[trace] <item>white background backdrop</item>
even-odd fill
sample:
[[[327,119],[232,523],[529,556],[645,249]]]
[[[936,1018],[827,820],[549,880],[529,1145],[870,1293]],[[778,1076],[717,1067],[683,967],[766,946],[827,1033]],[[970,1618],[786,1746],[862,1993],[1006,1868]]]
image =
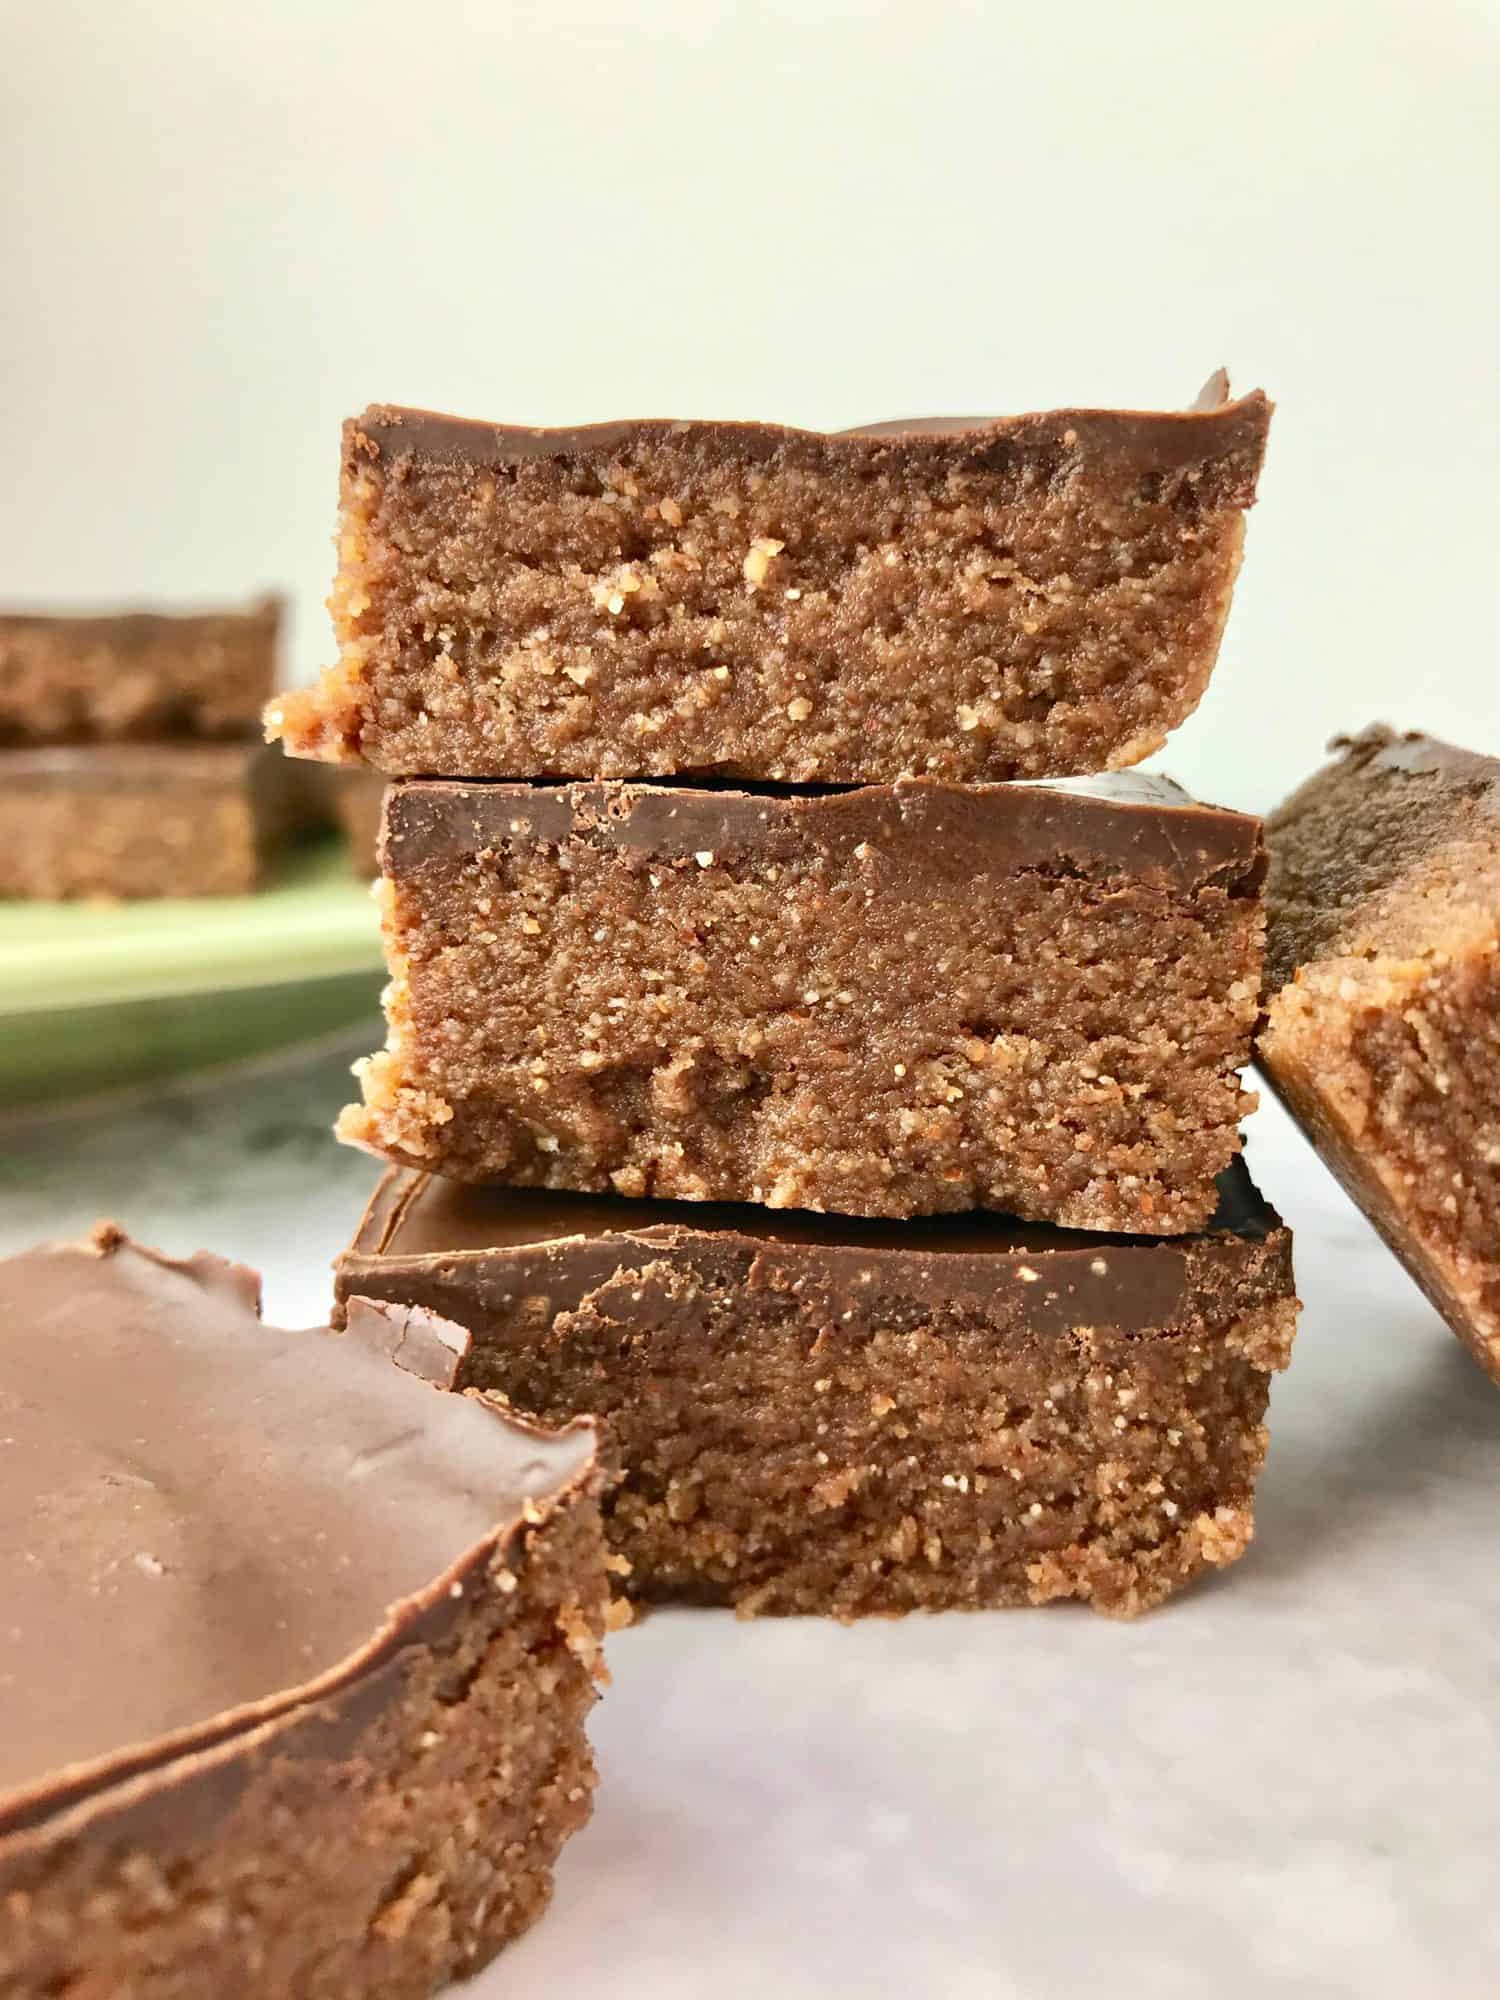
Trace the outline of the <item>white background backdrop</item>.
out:
[[[831,427],[897,414],[1101,402],[1180,405],[1220,361],[1281,405],[1219,678],[1164,761],[1198,790],[1252,808],[1269,804],[1316,762],[1329,732],[1381,716],[1500,748],[1495,593],[1500,428],[1493,382],[1500,303],[1500,9],[1481,0],[1207,0],[1010,6],[945,0],[444,0],[265,0],[244,9],[166,0],[0,0],[0,358],[7,477],[0,486],[0,601],[235,595],[279,583],[297,597],[288,675],[305,679],[325,658],[338,420],[379,398],[537,423],[637,414],[766,416]]]

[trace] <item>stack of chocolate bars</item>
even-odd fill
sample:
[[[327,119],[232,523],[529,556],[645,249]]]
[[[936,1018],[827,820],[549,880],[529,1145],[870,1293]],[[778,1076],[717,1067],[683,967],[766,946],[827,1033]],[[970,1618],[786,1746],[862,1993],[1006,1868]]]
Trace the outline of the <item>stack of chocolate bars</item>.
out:
[[[184,614],[141,612],[82,617],[0,613],[0,896],[45,900],[238,894],[251,890],[301,815],[281,759],[266,754],[256,725],[274,684],[280,601],[270,597],[247,610]]]
[[[1215,379],[1192,409],[894,423],[830,436],[755,424],[636,422],[537,432],[378,407],[345,428],[335,668],[269,714],[288,749],[389,774],[381,859],[390,1032],[340,1133],[393,1161],[339,1270],[339,1290],[406,1307],[411,1348],[449,1384],[494,1390],[542,1421],[601,1418],[610,1480],[605,1520],[629,1597],[841,1614],[1084,1599],[1105,1612],[1136,1612],[1247,1545],[1270,1375],[1287,1361],[1295,1320],[1288,1234],[1237,1160],[1264,939],[1261,824],[1120,769],[1154,751],[1203,694],[1220,643],[1266,440],[1270,406]]]

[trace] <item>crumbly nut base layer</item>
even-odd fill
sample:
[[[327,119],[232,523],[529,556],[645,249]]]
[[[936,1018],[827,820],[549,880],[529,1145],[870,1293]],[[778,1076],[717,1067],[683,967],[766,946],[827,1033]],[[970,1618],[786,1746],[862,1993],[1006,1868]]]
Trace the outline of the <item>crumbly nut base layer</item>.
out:
[[[0,747],[183,737],[222,738],[252,734],[274,685],[280,603],[269,599],[249,612],[194,615],[140,613],[111,617],[40,617],[0,614]]]
[[[1500,763],[1442,751],[1452,768],[1402,770],[1407,750],[1389,731],[1373,730],[1352,741],[1341,760],[1310,780],[1267,824],[1272,853],[1268,961],[1276,978],[1257,1050],[1262,1066],[1335,1172],[1454,1330],[1494,1378],[1500,1382],[1500,815],[1491,799]],[[1427,762],[1419,744],[1409,751],[1414,768]]]
[[[854,471],[847,442],[801,436],[771,455],[743,461],[686,436],[636,440],[599,459],[571,455],[490,467],[370,455],[353,424],[346,438],[339,571],[332,600],[341,658],[316,689],[282,698],[271,724],[297,754],[366,761],[397,775],[620,777],[709,772],[765,780],[861,782],[922,773],[963,780],[1090,772],[1137,763],[1198,705],[1214,664],[1241,555],[1250,463],[1233,480],[1153,473],[1062,449],[998,451],[986,460],[870,450]]]
[[[48,1840],[44,1831],[0,1841],[0,1990],[8,2000],[281,2000],[421,2000],[480,1967],[547,1907],[558,1848],[589,1816],[594,1770],[583,1731],[602,1627],[597,1509],[579,1501],[528,1534],[525,1558],[512,1569],[503,1568],[444,1644],[405,1652],[398,1690],[333,1758],[264,1755],[247,1768],[244,1786],[216,1818],[156,1826],[147,1841],[100,1827]]]
[[[38,900],[108,899],[235,895],[253,891],[261,877],[261,844],[255,806],[243,783],[219,793],[173,793],[161,789],[76,792],[63,783],[52,794],[0,792],[0,896]]]
[[[1129,1616],[1159,1603],[1204,1568],[1235,1561],[1251,1540],[1253,1488],[1265,1453],[1268,1377],[1288,1361],[1296,1316],[1285,1233],[1245,1250],[1236,1272],[1204,1269],[1175,1325],[1144,1336],[1080,1327],[1045,1337],[1019,1327],[1006,1299],[989,1313],[896,1297],[871,1300],[868,1325],[856,1329],[810,1286],[795,1292],[748,1287],[727,1296],[678,1261],[622,1270],[576,1306],[532,1327],[489,1331],[482,1303],[465,1378],[551,1420],[586,1408],[601,1416],[616,1483],[606,1502],[606,1528],[632,1598],[733,1604],[740,1612],[854,1615],[1083,1600],[1101,1612]]]
[[[1215,1207],[1214,1179],[1237,1150],[1239,1119],[1253,1104],[1238,1082],[1256,1012],[1263,916],[1253,887],[1212,881],[1190,894],[1120,876],[1102,880],[1040,870],[924,878],[917,894],[892,891],[880,853],[816,843],[763,862],[708,853],[633,865],[578,826],[556,844],[508,844],[428,859],[385,884],[389,1047],[362,1067],[363,1104],[343,1114],[341,1137],[452,1178],[693,1200],[718,1199],[893,1217],[984,1206],[1083,1228],[1173,1235],[1201,1227]]]
[[[1350,1192],[1453,1329],[1492,1377],[1500,1383],[1500,940],[1448,961],[1323,960],[1273,999],[1259,1046],[1260,1059],[1272,1082]]]

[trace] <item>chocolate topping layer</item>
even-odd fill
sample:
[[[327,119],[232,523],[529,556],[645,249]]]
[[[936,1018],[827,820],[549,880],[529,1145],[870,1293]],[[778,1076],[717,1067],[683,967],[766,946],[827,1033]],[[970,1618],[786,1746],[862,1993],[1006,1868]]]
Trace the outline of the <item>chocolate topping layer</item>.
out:
[[[1169,1326],[1186,1292],[1189,1259],[1265,1241],[1281,1224],[1238,1159],[1219,1179],[1219,1210],[1201,1236],[1161,1242],[1071,1230],[980,1212],[893,1222],[729,1204],[603,1199],[552,1191],[466,1187],[424,1174],[392,1169],[381,1181],[339,1270],[340,1295],[357,1294],[377,1276],[407,1290],[423,1278],[484,1271],[486,1286],[516,1296],[583,1292],[632,1262],[685,1254],[698,1266],[744,1267],[741,1281],[758,1290],[789,1272],[813,1270],[828,1290],[896,1294],[948,1307],[1011,1293],[1024,1302],[1026,1324],[1039,1333],[1090,1323],[1136,1332]],[[451,1354],[464,1352],[465,1336],[453,1347],[427,1327],[414,1328],[402,1362],[443,1382],[452,1378]]]
[[[1221,504],[1251,504],[1272,408],[1261,390],[1229,401],[1226,376],[1219,372],[1191,408],[1177,413],[1078,409],[1005,417],[898,419],[828,434],[761,422],[634,419],[552,429],[495,424],[398,406],[373,405],[346,427],[346,449],[373,458],[415,458],[488,467],[628,449],[659,439],[679,439],[704,452],[728,451],[741,460],[796,454],[800,444],[824,456],[831,445],[855,463],[878,460],[891,451],[917,458],[936,449],[951,457],[955,439],[962,440],[978,463],[997,464],[1018,450],[1055,449],[1060,463],[1086,455],[1121,460],[1143,475],[1171,475],[1192,466],[1214,466],[1214,498]]]
[[[1500,760],[1415,732],[1399,735],[1383,724],[1334,738],[1328,748],[1340,754],[1283,802],[1268,821],[1272,858],[1266,994],[1291,981],[1299,966],[1321,959],[1349,959],[1357,970],[1381,960],[1421,960],[1435,951],[1452,957],[1458,931],[1482,943],[1494,925],[1495,821],[1500,809]]]
[[[1492,805],[1500,802],[1500,761],[1490,755],[1471,751],[1419,732],[1394,733],[1384,725],[1373,725],[1354,737],[1334,737],[1329,748],[1346,751],[1368,772],[1397,772],[1412,776],[1434,776],[1471,789],[1474,799]]]
[[[707,852],[726,865],[737,852],[773,853],[779,843],[798,845],[797,821],[815,816],[822,841],[854,847],[867,843],[890,867],[911,868],[924,880],[957,879],[996,865],[1105,876],[1120,873],[1193,891],[1221,874],[1253,893],[1263,872],[1258,819],[1194,802],[1173,783],[1125,772],[1091,780],[964,786],[917,780],[837,792],[756,793],[618,784],[549,786],[422,781],[397,786],[387,800],[383,866],[395,879],[433,859],[467,854],[488,844],[555,844],[581,832],[609,847],[665,859]]]
[[[209,1257],[173,1262],[102,1229],[90,1245],[48,1245],[0,1263],[0,1406],[7,1531],[0,1557],[0,1707],[0,1833],[111,1782],[238,1733],[370,1673],[433,1613],[462,1593],[464,1576],[520,1525],[530,1504],[571,1489],[592,1461],[590,1430],[542,1433],[469,1398],[436,1397],[393,1360],[400,1336],[377,1307],[352,1316],[347,1334],[284,1331],[261,1324],[254,1275]]]

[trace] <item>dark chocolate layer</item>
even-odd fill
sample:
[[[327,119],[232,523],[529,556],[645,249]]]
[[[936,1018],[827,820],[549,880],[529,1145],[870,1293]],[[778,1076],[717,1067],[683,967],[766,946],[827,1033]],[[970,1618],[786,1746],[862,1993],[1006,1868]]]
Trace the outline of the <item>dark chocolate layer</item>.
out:
[[[49,1245],[0,1263],[0,1401],[7,1530],[0,1561],[5,1647],[0,1656],[0,1833],[258,1726],[368,1676],[463,1594],[465,1578],[517,1529],[534,1503],[572,1490],[592,1461],[590,1432],[542,1433],[469,1398],[437,1398],[393,1361],[400,1334],[378,1310],[356,1316],[346,1336],[263,1326],[254,1274],[208,1257],[174,1263],[102,1230],[91,1245]]]
[[[895,452],[912,458],[961,455],[991,465],[1018,454],[1052,456],[1061,464],[1089,456],[1123,462],[1146,478],[1210,466],[1220,502],[1245,506],[1252,502],[1272,406],[1261,391],[1229,401],[1226,377],[1218,374],[1191,408],[1173,412],[1079,409],[1006,417],[901,419],[829,434],[758,422],[632,419],[569,427],[539,428],[482,422],[416,409],[376,404],[346,426],[346,449],[377,458],[416,458],[497,468],[539,458],[594,458],[628,452],[639,444],[670,438],[707,455],[750,462],[809,450],[825,458],[830,449],[854,466]]]
[[[1194,802],[1169,782],[1131,772],[1094,780],[961,786],[920,779],[843,791],[770,794],[616,783],[545,786],[429,780],[402,783],[388,797],[384,854],[385,871],[397,878],[429,861],[503,845],[557,843],[579,834],[650,860],[709,853],[722,863],[740,852],[774,857],[777,846],[800,847],[806,834],[852,849],[866,843],[883,862],[923,880],[951,880],[982,872],[1028,869],[1164,881],[1191,893],[1219,875],[1256,889],[1265,867],[1257,818]]]
[[[380,1181],[353,1242],[337,1266],[340,1297],[353,1297],[391,1281],[398,1296],[418,1298],[422,1279],[473,1278],[492,1296],[579,1295],[637,1257],[687,1256],[698,1266],[740,1267],[751,1287],[811,1273],[830,1292],[890,1294],[945,1304],[1012,1296],[1023,1303],[1026,1323],[1040,1333],[1088,1323],[1142,1332],[1169,1325],[1186,1295],[1191,1260],[1236,1257],[1242,1244],[1261,1244],[1282,1225],[1238,1159],[1219,1180],[1220,1206],[1209,1229],[1198,1236],[1162,1241],[1068,1230],[982,1212],[891,1222],[739,1205],[607,1199],[549,1191],[466,1187],[432,1176],[393,1169]],[[430,1332],[416,1332],[402,1363],[432,1373],[418,1353]],[[430,1351],[442,1363],[441,1340]]]

